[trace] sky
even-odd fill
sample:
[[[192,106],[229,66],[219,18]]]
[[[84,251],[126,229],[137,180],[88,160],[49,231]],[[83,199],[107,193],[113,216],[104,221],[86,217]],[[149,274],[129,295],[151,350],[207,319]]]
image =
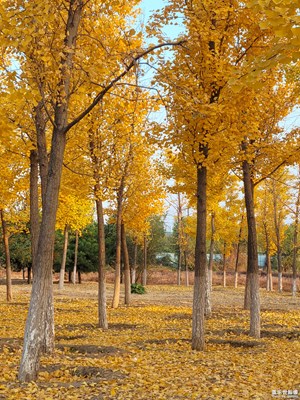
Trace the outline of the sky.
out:
[[[145,16],[145,20],[146,18],[147,20],[152,13],[152,11],[163,7],[164,5],[164,1],[162,0],[142,0],[141,3],[140,7],[141,7]]]
[[[146,26],[147,21],[151,16],[155,10],[163,8],[166,5],[167,1],[161,0],[141,0],[140,6],[142,10],[143,16],[143,21]],[[168,200],[166,202],[166,209],[167,207],[165,222],[165,227],[168,232],[172,231],[174,220],[177,214],[176,209],[176,202],[177,196],[170,195]],[[165,29],[165,33],[170,37],[176,37],[180,30],[180,25],[176,27],[168,28]],[[165,116],[165,112],[161,111],[162,112],[156,112],[154,118],[159,122],[164,120]]]

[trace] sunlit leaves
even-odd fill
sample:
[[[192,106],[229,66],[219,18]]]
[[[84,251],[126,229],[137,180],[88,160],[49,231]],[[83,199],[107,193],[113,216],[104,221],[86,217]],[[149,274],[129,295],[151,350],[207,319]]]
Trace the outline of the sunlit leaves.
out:
[[[191,399],[208,398],[271,398],[272,389],[300,390],[295,372],[299,367],[299,361],[296,356],[299,352],[299,314],[292,304],[292,297],[262,292],[262,299],[265,310],[262,314],[262,339],[258,341],[250,339],[247,335],[247,312],[242,310],[243,290],[236,291],[233,299],[233,291],[216,287],[213,297],[215,309],[211,319],[207,321],[207,352],[200,354],[190,350],[190,342],[192,289],[184,287],[150,286],[143,298],[137,295],[133,298],[134,308],[109,309],[110,326],[108,331],[101,331],[97,326],[97,283],[85,283],[76,287],[66,287],[65,296],[58,295],[55,288],[56,330],[57,349],[55,355],[42,358],[40,376],[38,382],[20,385],[16,380],[16,368],[20,354],[29,288],[19,284],[14,304],[9,305],[2,303],[0,317],[0,362],[1,366],[0,393],[5,398],[43,399],[68,398],[79,399],[100,396],[109,399],[148,399],[154,396],[158,399],[173,398]],[[109,284],[109,297],[112,288]],[[178,304],[173,305],[175,298]]]

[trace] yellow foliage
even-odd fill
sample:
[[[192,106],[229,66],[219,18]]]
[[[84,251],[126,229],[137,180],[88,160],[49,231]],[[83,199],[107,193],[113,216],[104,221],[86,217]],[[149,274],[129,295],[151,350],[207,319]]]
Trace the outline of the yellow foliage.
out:
[[[265,310],[262,314],[262,340],[253,340],[247,334],[248,312],[242,310],[243,290],[236,290],[234,298],[232,289],[215,288],[213,293],[214,311],[211,319],[206,322],[207,339],[207,351],[203,353],[192,351],[190,346],[192,288],[169,286],[148,286],[146,295],[133,295],[133,307],[121,307],[117,309],[109,309],[109,331],[101,331],[97,326],[97,283],[84,283],[78,286],[66,287],[64,297],[55,290],[56,349],[55,355],[42,357],[39,381],[20,385],[16,379],[17,367],[21,351],[21,344],[29,294],[29,288],[20,284],[15,290],[15,302],[11,304],[0,302],[0,363],[1,367],[0,396],[8,400],[19,398],[31,400],[62,399],[83,399],[102,398],[112,400],[143,399],[147,400],[166,399],[272,399],[272,390],[300,390],[297,374],[300,365],[297,355],[300,351],[299,332],[300,317],[291,297],[274,293],[261,292]],[[4,298],[4,287],[0,286],[0,295]],[[109,284],[108,295],[112,296],[112,288]]]

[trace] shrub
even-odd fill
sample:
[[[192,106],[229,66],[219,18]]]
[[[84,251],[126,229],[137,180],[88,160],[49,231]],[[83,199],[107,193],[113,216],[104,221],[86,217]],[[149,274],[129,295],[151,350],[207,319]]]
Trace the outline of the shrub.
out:
[[[146,293],[145,287],[143,285],[136,283],[132,284],[131,285],[131,293],[139,294],[143,294]]]

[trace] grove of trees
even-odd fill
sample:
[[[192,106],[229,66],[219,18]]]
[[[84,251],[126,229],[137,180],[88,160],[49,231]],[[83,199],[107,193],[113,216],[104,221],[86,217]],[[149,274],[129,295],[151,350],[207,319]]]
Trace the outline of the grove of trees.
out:
[[[72,282],[76,283],[78,270],[97,270],[99,286],[99,327],[108,330],[105,277],[106,265],[113,264],[115,276],[112,308],[119,306],[122,273],[124,277],[125,304],[130,304],[130,284],[137,279],[137,264],[141,265],[143,284],[147,279],[147,263],[155,261],[155,253],[175,249],[178,255],[178,282],[184,264],[188,286],[188,267],[194,270],[192,350],[205,350],[205,319],[211,314],[212,267],[215,253],[222,254],[223,284],[226,285],[226,258],[235,253],[237,278],[240,249],[247,246],[245,306],[250,312],[249,332],[252,337],[260,338],[259,251],[266,254],[268,289],[272,289],[272,258],[278,272],[278,289],[282,291],[282,271],[289,269],[292,273],[292,294],[297,292],[297,261],[299,213],[299,131],[297,127],[287,128],[284,122],[289,115],[296,112],[299,101],[299,4],[285,0],[279,1],[197,0],[169,0],[161,11],[155,12],[146,27],[141,22],[140,0],[120,1],[74,0],[52,1],[5,0],[0,3],[1,86],[0,151],[1,165],[0,206],[3,242],[3,262],[6,266],[7,302],[12,300],[11,264],[32,270],[32,291],[24,337],[23,351],[18,377],[21,382],[37,379],[41,355],[54,352],[53,268],[60,272],[59,289],[63,291],[65,271],[70,271]],[[176,212],[173,242],[168,249],[164,238],[155,243],[155,228],[164,236],[163,218],[168,191],[176,198]],[[182,29],[177,38],[168,37],[166,32],[179,25]],[[164,114],[163,120],[156,119],[156,114]]]

